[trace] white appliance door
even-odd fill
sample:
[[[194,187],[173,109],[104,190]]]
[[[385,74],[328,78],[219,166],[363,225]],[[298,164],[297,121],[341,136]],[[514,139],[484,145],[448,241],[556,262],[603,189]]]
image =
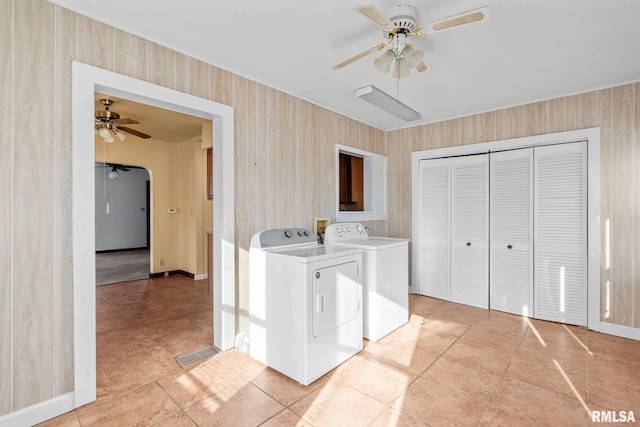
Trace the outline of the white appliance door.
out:
[[[587,159],[586,142],[574,143],[535,148],[535,175],[536,179],[535,206],[535,266],[536,270],[535,297],[535,318],[585,326],[587,322],[587,234],[587,212],[586,208],[587,194]]]
[[[358,266],[357,262],[353,261],[337,265],[316,269],[312,275],[313,321],[313,333],[316,338],[328,333],[357,318],[360,307],[359,302]]]
[[[452,235],[451,250],[451,301],[483,308],[488,308],[488,253],[487,249],[488,229],[488,154],[452,158],[451,186],[452,211],[451,230]]]
[[[529,316],[533,316],[533,178],[533,152],[530,148],[490,154],[491,186],[490,218],[491,230],[490,272],[490,308],[515,314]]]
[[[448,157],[444,159],[430,159],[420,161],[420,200],[418,274],[418,293],[424,295],[450,301],[450,177],[451,161]]]

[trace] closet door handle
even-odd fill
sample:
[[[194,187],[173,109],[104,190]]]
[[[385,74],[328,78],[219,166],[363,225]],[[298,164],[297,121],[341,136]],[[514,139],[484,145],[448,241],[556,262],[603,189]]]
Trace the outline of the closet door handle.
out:
[[[471,242],[467,242],[466,245],[467,246],[471,246]]]
[[[510,243],[507,247],[508,249],[512,249],[513,247]]]

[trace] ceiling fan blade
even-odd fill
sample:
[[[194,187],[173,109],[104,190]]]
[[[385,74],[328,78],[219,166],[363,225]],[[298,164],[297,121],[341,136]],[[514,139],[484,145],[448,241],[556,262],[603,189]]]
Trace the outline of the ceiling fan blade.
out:
[[[151,136],[133,129],[127,127],[123,127],[119,126],[118,129],[119,130],[126,132],[138,137],[145,139],[151,138]]]
[[[373,46],[366,50],[361,52],[346,60],[338,64],[333,67],[334,70],[338,70],[360,59],[377,50],[381,50],[390,43],[392,39],[389,39],[387,42],[378,44]]]
[[[353,8],[375,23],[380,26],[385,26],[390,25],[389,21],[375,6],[370,4],[364,5],[359,5]]]
[[[490,9],[487,7],[483,7],[456,15],[433,22],[428,24],[423,27],[423,33],[428,34],[437,31],[444,30],[462,25],[487,20],[490,16]]]
[[[134,124],[139,124],[141,123],[137,121],[129,118],[124,118],[120,119],[116,119],[110,120],[113,122],[119,124],[127,124],[129,125]]]

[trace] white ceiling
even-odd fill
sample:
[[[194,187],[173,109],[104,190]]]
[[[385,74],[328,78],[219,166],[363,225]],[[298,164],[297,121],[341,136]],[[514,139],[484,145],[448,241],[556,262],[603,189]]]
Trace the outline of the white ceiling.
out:
[[[374,53],[336,72],[332,66],[384,40],[380,28],[352,9],[368,0],[181,0],[112,0],[108,2],[80,0],[49,0],[54,3],[179,51],[209,63],[384,130],[413,126],[636,81],[640,80],[640,0],[415,0],[411,3],[421,12],[421,24],[487,5],[492,12],[489,20],[446,30],[412,42],[424,51],[431,69],[423,74],[415,72],[399,81],[376,70],[372,62],[379,54]],[[404,122],[354,96],[356,89],[371,84],[398,98],[423,116],[420,121]],[[382,12],[398,4],[397,0],[370,1]]]

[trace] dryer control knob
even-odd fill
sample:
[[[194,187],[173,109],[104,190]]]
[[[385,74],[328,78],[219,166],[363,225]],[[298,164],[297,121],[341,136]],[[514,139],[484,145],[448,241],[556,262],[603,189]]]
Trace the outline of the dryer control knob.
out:
[[[361,234],[363,233],[363,228],[359,223],[356,227],[357,232]]]
[[[292,234],[290,230],[285,230],[284,234],[286,238],[291,238],[292,236]]]
[[[309,231],[307,230],[305,230],[303,234],[305,235],[303,236],[309,236]]]
[[[306,234],[302,232],[304,231],[299,231],[297,232],[298,236],[302,237],[302,236]]]

